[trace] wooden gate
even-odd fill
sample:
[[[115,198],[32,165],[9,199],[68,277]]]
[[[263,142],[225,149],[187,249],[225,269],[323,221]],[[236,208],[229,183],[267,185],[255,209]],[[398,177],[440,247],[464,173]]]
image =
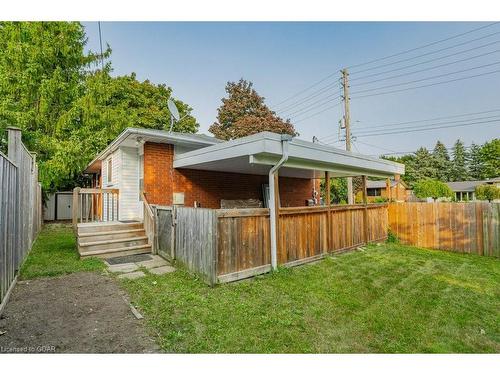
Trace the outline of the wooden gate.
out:
[[[174,232],[174,211],[173,207],[163,206],[156,206],[155,209],[156,209],[157,223],[157,251],[159,255],[169,260],[175,259],[174,243],[175,239]]]

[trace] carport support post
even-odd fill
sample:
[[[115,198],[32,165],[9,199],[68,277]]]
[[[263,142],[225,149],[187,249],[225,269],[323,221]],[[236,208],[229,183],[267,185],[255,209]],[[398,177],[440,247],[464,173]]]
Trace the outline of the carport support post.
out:
[[[364,233],[364,240],[365,244],[368,244],[369,236],[369,231],[368,222],[367,191],[367,176],[363,174],[362,179],[362,187],[363,199],[364,209],[363,213],[364,219],[363,217],[364,227],[363,225]]]
[[[327,245],[326,253],[331,249],[330,236],[331,231],[330,224],[331,220],[330,215],[331,197],[330,186],[330,172],[326,171],[325,174],[325,194],[327,210],[327,229],[326,233]]]

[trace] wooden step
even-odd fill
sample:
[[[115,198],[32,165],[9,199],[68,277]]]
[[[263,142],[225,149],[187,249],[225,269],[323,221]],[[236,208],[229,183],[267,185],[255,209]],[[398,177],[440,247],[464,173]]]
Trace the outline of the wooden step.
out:
[[[103,250],[88,251],[86,252],[80,253],[81,258],[93,257],[97,257],[105,259],[106,258],[138,254],[151,253],[151,246],[148,244],[142,245],[126,247]]]
[[[125,239],[135,237],[140,237],[145,236],[145,229],[132,229],[130,230],[111,231],[105,232],[91,233],[87,233],[79,234],[78,237],[81,243],[86,242],[91,242],[110,240],[121,239]]]
[[[121,222],[97,222],[95,223],[79,223],[77,226],[77,232],[79,236],[83,234],[94,233],[108,232],[115,231],[122,231],[134,229],[143,229],[143,222],[133,222],[129,223]]]
[[[81,242],[79,241],[78,245],[80,253],[89,252],[87,251],[111,250],[117,248],[134,247],[132,246],[144,245],[148,243],[148,236],[141,236],[139,237],[125,238],[119,239],[107,240],[87,242]]]

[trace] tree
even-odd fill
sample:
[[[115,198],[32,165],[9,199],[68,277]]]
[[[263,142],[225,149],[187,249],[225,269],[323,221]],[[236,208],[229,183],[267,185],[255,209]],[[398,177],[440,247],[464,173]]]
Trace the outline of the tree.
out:
[[[23,129],[23,140],[30,150],[38,154],[41,183],[45,191],[73,187],[87,163],[127,126],[163,129],[169,122],[169,114],[166,104],[172,91],[168,86],[136,81],[135,75],[119,77],[110,77],[111,63],[107,62],[101,70],[100,58],[107,59],[112,55],[109,45],[102,56],[84,50],[86,39],[82,24],[74,22],[0,22],[0,146],[5,146],[5,126],[14,125]],[[175,130],[195,132],[199,126],[190,114],[191,108],[176,99],[181,115],[187,115],[176,126]]]
[[[414,182],[427,178],[437,178],[438,174],[433,158],[432,154],[425,148],[421,147],[415,154],[414,162],[412,167],[414,175]]]
[[[279,117],[264,104],[264,97],[260,96],[253,88],[253,84],[241,78],[239,82],[228,82],[225,89],[229,97],[221,99],[223,104],[218,108],[217,121],[208,129],[212,134],[221,139],[229,140],[253,134],[264,131],[269,131],[281,134],[297,135],[294,126],[287,120],[285,121]]]
[[[482,180],[484,175],[483,170],[482,159],[481,146],[480,146],[472,142],[470,149],[468,160],[468,169],[470,178],[474,180]]]
[[[331,178],[330,183],[330,195],[331,203],[340,204],[347,202],[347,178]],[[321,180],[321,187],[320,185],[322,195],[325,200],[325,195],[326,187],[325,180]]]
[[[419,198],[423,198],[432,197],[433,199],[442,198],[451,198],[453,195],[453,191],[444,183],[438,180],[432,179],[424,179],[415,183],[413,188],[415,195]]]
[[[461,140],[457,140],[454,145],[452,150],[453,158],[450,173],[450,181],[464,181],[469,179],[469,176],[467,168],[467,164],[468,156],[466,150],[462,141]]]
[[[492,141],[484,143],[480,151],[480,158],[482,166],[482,178],[492,178],[500,176],[500,139],[493,139]]]
[[[437,141],[432,154],[432,160],[433,160],[432,164],[435,170],[437,180],[444,181],[444,182],[449,181],[450,172],[451,168],[451,164],[449,155],[445,145],[441,142]]]
[[[475,194],[477,199],[482,200],[487,200],[490,202],[496,199],[500,199],[500,188],[494,185],[490,185],[486,184],[484,185],[480,185],[475,188]]]

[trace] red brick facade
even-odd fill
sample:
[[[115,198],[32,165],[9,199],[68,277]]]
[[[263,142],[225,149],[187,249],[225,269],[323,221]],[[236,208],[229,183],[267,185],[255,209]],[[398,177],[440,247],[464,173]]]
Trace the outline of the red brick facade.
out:
[[[172,205],[173,193],[184,193],[184,206],[193,206],[195,201],[201,204],[201,207],[214,208],[220,208],[220,199],[257,199],[262,200],[262,185],[268,183],[268,176],[255,175],[173,168],[174,146],[167,144],[148,143],[144,143],[144,190],[150,203],[162,205]],[[302,206],[306,205],[306,200],[312,198],[314,186],[319,192],[319,180],[280,177],[280,198],[282,207]]]

